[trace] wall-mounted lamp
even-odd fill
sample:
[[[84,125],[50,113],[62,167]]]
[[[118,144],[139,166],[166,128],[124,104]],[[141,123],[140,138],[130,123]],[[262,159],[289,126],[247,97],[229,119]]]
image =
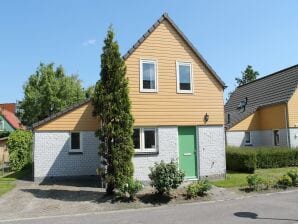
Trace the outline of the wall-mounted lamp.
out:
[[[208,122],[209,118],[209,116],[207,112],[204,116],[204,121],[207,122]]]

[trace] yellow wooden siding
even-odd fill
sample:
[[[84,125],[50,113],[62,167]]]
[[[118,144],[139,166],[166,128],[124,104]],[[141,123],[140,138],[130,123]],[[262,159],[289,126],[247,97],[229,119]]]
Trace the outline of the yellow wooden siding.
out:
[[[276,104],[278,105],[267,106],[269,107],[264,107],[256,111],[256,112],[240,122],[228,130],[230,131],[247,131],[260,130],[264,130],[281,129],[286,128],[286,118],[285,113],[286,105],[284,104]]]
[[[130,97],[132,102],[132,112],[134,116],[136,126],[176,125],[200,125],[204,124],[204,114],[209,113],[209,120],[207,124],[216,124],[223,125],[224,121],[223,100],[223,88],[219,83],[198,58],[191,49],[169,23],[165,19],[156,29],[126,60],[127,70],[127,76],[129,80]],[[140,59],[153,59],[157,61],[158,75],[158,93],[140,93]],[[178,94],[176,83],[176,61],[191,62],[193,70],[193,86],[194,94]]]
[[[92,102],[89,102],[63,115],[56,118],[56,119],[52,120],[47,123],[36,128],[37,131],[93,131],[97,130],[99,126],[99,122],[92,116],[93,107],[91,103]]]
[[[297,89],[291,98],[288,103],[288,111],[289,123],[289,127],[298,127],[298,89]]]

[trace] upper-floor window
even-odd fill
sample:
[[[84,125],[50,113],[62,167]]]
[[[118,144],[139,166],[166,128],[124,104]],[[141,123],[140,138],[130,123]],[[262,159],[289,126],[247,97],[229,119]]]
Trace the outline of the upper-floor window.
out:
[[[157,92],[157,62],[154,60],[140,60],[140,91],[143,92]]]
[[[193,92],[192,73],[192,64],[188,62],[181,62],[177,61],[176,63],[177,81],[177,92],[180,93],[191,93]]]

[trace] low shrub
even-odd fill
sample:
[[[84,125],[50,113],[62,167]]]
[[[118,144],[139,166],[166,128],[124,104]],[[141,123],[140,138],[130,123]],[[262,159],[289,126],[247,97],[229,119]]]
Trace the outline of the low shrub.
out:
[[[287,175],[291,178],[292,182],[293,187],[294,186],[298,186],[298,169],[293,170],[295,169],[292,170],[287,173]]]
[[[286,188],[292,186],[293,184],[291,177],[288,175],[286,174],[284,175],[279,178],[277,183],[279,187]]]
[[[9,165],[11,170],[14,171],[19,171],[23,169],[26,165],[31,163],[32,161],[32,133],[29,131],[20,130],[16,130],[10,134],[7,143],[7,145],[9,153]]]
[[[255,151],[236,148],[228,148],[226,154],[226,160],[227,170],[234,171],[244,172],[249,173],[254,173],[254,172],[256,168],[256,155]]]
[[[262,178],[257,174],[251,174],[253,175],[248,175],[247,178],[247,182],[250,189],[253,190],[258,191],[263,189],[264,182]]]
[[[137,180],[129,179],[131,180],[127,181],[129,182],[124,184],[118,189],[122,196],[127,196],[132,200],[134,200],[135,197],[138,192],[143,189],[143,186],[141,182]]]
[[[207,191],[211,189],[211,184],[206,180],[202,180],[198,181],[189,185],[187,188],[187,197],[190,198],[194,198],[198,196],[202,196],[206,194]]]
[[[183,182],[184,178],[185,175],[183,171],[179,170],[178,166],[176,162],[172,161],[170,163],[166,163],[163,161],[159,162],[161,163],[155,163],[154,167],[151,167],[149,177],[151,181],[151,186],[155,188],[158,194],[160,194],[169,193],[171,189],[177,189],[182,182]]]

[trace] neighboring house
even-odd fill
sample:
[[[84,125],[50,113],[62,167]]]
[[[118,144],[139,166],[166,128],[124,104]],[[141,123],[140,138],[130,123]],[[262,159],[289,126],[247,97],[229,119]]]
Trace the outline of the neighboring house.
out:
[[[7,137],[9,133],[17,129],[23,128],[19,119],[16,117],[15,112],[15,108],[16,108],[14,103],[8,103],[6,104],[0,104],[0,164],[4,163],[3,162],[7,163],[9,160],[9,155],[8,150],[6,144],[8,137]]]
[[[133,160],[135,168],[135,178],[144,181],[148,180],[149,167],[153,166],[155,162],[177,160],[180,167],[185,171],[187,179],[196,179],[200,177],[217,177],[225,175],[224,106],[223,97],[224,83],[213,70],[170,18],[165,13],[137,42],[123,57],[127,66],[127,77],[129,81],[130,98],[132,103],[132,113],[135,120],[133,137],[135,149],[135,154]],[[92,115],[92,103],[88,100],[83,102],[33,125],[34,131],[34,176],[36,181],[41,181],[46,177],[86,175],[94,175],[99,164],[98,147],[99,142],[94,133],[99,127],[99,123]]]
[[[298,65],[296,65],[285,69],[238,87],[232,94],[225,106],[226,134],[226,141],[228,146],[279,146],[298,147],[298,91],[297,87],[298,83]]]

